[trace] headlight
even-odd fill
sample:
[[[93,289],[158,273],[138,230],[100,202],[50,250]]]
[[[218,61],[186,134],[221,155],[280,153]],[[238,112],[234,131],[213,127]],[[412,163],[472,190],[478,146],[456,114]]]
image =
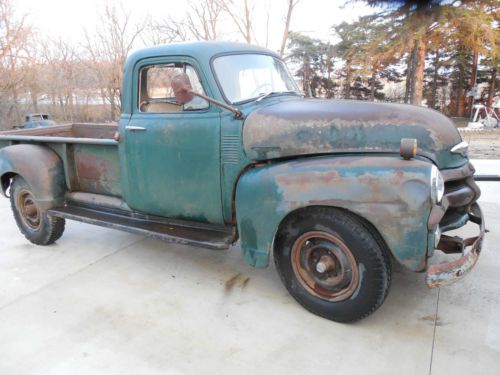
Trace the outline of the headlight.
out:
[[[436,203],[440,203],[443,197],[445,188],[444,184],[444,180],[441,173],[435,165],[433,165],[431,169],[431,175],[430,179],[431,179],[430,183],[431,187],[431,196],[434,202]]]

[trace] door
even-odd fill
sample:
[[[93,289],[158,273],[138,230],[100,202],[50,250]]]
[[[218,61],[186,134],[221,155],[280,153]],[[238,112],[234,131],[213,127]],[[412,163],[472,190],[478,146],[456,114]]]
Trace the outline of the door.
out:
[[[195,91],[205,93],[194,61],[185,58],[147,60],[134,69],[135,82],[133,99],[135,103],[129,123],[120,130],[125,142],[120,142],[123,167],[121,175],[127,188],[123,190],[126,203],[133,209],[145,213],[166,217],[210,223],[223,223],[221,202],[220,167],[220,118],[219,109],[201,98],[196,97],[190,102],[183,105],[177,105],[170,84],[171,78],[180,73],[187,73]]]

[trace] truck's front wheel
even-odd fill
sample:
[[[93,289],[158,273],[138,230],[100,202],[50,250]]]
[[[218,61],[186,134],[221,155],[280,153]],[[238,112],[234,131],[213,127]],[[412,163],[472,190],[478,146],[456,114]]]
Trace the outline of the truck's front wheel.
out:
[[[20,176],[15,176],[10,187],[10,197],[12,210],[17,224],[23,235],[31,242],[38,245],[50,245],[59,239],[63,235],[65,224],[65,220],[61,218],[53,217],[49,215],[37,205],[36,201],[30,187],[24,179]]]
[[[334,321],[347,322],[359,320],[373,313],[384,301],[389,289],[391,278],[390,260],[385,251],[382,241],[368,226],[355,216],[343,210],[319,207],[306,210],[292,217],[285,222],[276,238],[274,259],[284,285],[295,299],[308,310],[318,315]]]

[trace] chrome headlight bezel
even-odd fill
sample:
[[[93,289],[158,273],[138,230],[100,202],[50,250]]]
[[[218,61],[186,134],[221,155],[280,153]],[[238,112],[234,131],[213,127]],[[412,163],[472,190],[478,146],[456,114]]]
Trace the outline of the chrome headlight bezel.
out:
[[[440,228],[438,224],[436,228],[434,231],[434,248],[437,248],[437,246],[441,238],[441,235],[442,233]]]
[[[459,154],[463,156],[464,157],[468,157],[469,148],[469,144],[467,143],[468,142],[462,141],[451,148],[450,152],[455,154]]]
[[[430,179],[431,193],[431,197],[434,203],[440,204],[444,194],[445,188],[444,179],[438,168],[434,164],[431,169]]]

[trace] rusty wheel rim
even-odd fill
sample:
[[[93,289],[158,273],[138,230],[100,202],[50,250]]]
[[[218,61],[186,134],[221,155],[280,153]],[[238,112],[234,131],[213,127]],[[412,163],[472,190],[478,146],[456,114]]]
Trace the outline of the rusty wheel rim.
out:
[[[347,299],[355,292],[359,285],[359,273],[356,261],[352,253],[342,240],[331,234],[319,231],[311,231],[303,234],[294,242],[292,249],[292,268],[300,284],[310,293],[320,298],[330,301],[339,301]]]
[[[18,210],[23,221],[27,226],[34,230],[39,230],[41,221],[40,218],[40,212],[38,207],[31,193],[27,190],[22,189],[19,193],[17,199],[17,204]]]

